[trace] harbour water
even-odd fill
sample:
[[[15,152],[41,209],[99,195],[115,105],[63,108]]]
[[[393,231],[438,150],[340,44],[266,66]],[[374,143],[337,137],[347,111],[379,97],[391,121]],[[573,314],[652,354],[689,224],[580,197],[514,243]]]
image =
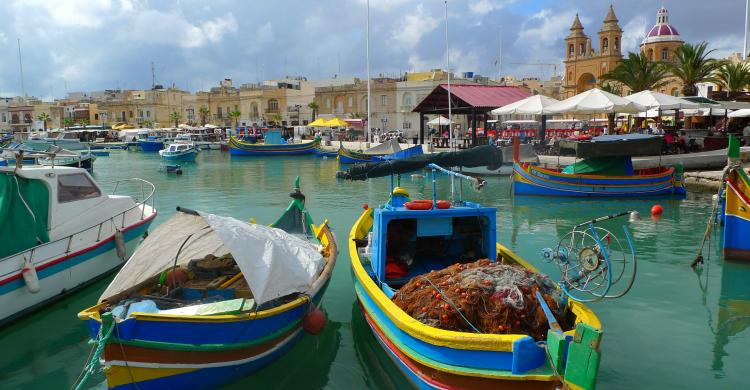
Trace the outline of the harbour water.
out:
[[[488,178],[488,186],[479,194],[465,187],[465,198],[498,208],[498,239],[543,270],[555,276],[555,265],[542,262],[539,250],[555,245],[575,224],[594,217],[635,208],[645,217],[642,221],[630,223],[622,219],[603,224],[617,232],[627,223],[638,249],[638,275],[633,289],[625,298],[591,304],[604,326],[599,389],[664,389],[669,388],[724,389],[750,388],[747,369],[750,365],[750,264],[728,263],[721,258],[720,234],[714,232],[701,272],[695,273],[689,266],[702,237],[711,202],[711,195],[690,193],[686,200],[659,199],[665,213],[658,222],[647,217],[654,200],[571,200],[539,198],[512,199],[509,178]],[[180,206],[270,224],[288,204],[287,194],[298,174],[311,212],[317,220],[329,219],[342,250],[323,304],[329,322],[321,336],[306,336],[292,351],[263,370],[229,386],[236,389],[253,387],[295,389],[299,388],[374,389],[408,388],[408,384],[374,339],[357,308],[346,243],[348,232],[364,204],[381,204],[388,199],[389,179],[345,183],[334,178],[339,166],[335,159],[322,160],[311,156],[276,158],[233,158],[221,151],[204,151],[195,164],[184,163],[182,177],[158,171],[159,155],[134,152],[114,152],[97,160],[94,175],[100,183],[128,177],[140,177],[156,184],[158,216],[154,226],[167,219]],[[0,389],[66,389],[76,380],[91,350],[86,329],[76,317],[78,311],[94,303],[112,276],[0,330]],[[416,199],[432,192],[426,178],[404,178],[402,183]],[[90,383],[101,388],[104,376],[99,372]],[[447,180],[440,181],[441,198],[447,198]]]

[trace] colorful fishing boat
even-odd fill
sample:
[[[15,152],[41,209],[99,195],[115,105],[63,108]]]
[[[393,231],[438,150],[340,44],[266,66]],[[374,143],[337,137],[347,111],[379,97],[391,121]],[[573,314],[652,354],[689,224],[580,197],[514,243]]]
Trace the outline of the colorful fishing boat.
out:
[[[92,338],[104,344],[101,360],[106,368],[107,387],[115,389],[194,389],[215,388],[256,371],[284,354],[303,336],[303,330],[315,334],[321,331],[326,319],[318,308],[329,281],[337,256],[337,245],[327,220],[316,226],[304,205],[305,199],[296,182],[290,205],[279,219],[269,227],[225,217],[178,208],[178,213],[154,231],[131,258],[101,296],[97,304],[79,313],[79,318],[87,322]],[[89,367],[95,367],[100,357],[94,356]]]
[[[36,309],[94,281],[121,266],[127,255],[133,253],[156,215],[153,205],[155,189],[152,184],[140,179],[121,180],[116,183],[112,195],[108,195],[83,168],[37,166],[0,168],[0,243],[0,323],[4,323]],[[125,195],[123,191],[137,190],[141,200]]]
[[[337,153],[340,164],[354,164],[372,162],[377,155],[368,154],[341,147]]]
[[[601,136],[584,141],[560,141],[560,152],[567,150],[584,159],[561,170],[548,169],[515,160],[513,168],[513,190],[516,195],[567,196],[572,197],[637,197],[667,195],[685,195],[686,191],[684,184],[682,166],[660,167],[648,169],[634,169],[631,156],[660,155],[662,142],[661,137],[637,134]]]
[[[314,152],[316,156],[321,157],[334,158],[338,156],[338,151],[332,151],[324,149],[319,145],[315,148]]]
[[[750,177],[739,162],[739,141],[735,138],[730,136],[730,143],[728,152],[729,158],[729,165],[727,173],[724,204],[724,255],[726,259],[750,260]]]
[[[343,146],[339,148],[338,154],[339,164],[350,164],[367,163],[377,161],[381,161],[386,156],[393,155],[402,151],[397,139],[391,139],[381,144],[371,148],[363,152],[360,152],[345,148]],[[414,153],[413,149],[408,153]]]
[[[563,386],[578,389],[591,389],[595,387],[600,356],[601,323],[593,312],[580,302],[570,299],[560,301],[568,324],[558,323],[546,303],[547,298],[537,300],[550,321],[545,340],[538,340],[518,331],[520,323],[502,324],[489,332],[479,330],[468,318],[478,319],[465,311],[481,306],[464,306],[470,290],[453,291],[453,286],[431,281],[431,277],[447,269],[468,270],[471,262],[480,257],[487,267],[513,267],[526,275],[537,271],[533,266],[506,247],[496,243],[496,209],[465,201],[450,202],[437,200],[435,196],[435,170],[482,184],[480,180],[470,178],[430,164],[433,174],[433,200],[411,200],[406,190],[399,187],[392,188],[390,200],[382,207],[366,209],[352,227],[349,237],[349,249],[356,294],[363,316],[380,344],[402,372],[416,387],[430,389],[485,388],[557,389]],[[434,308],[425,306],[414,315],[406,311],[408,293],[423,289],[434,290],[429,304],[440,309],[433,317]],[[449,318],[462,318],[472,328],[465,331],[445,329],[443,325]],[[603,268],[597,263],[583,273],[598,272]],[[486,279],[482,283],[490,286],[493,292],[500,291]]]
[[[253,143],[231,136],[228,143],[230,155],[261,156],[292,155],[310,154],[314,153],[319,144],[319,140],[300,143],[283,143],[280,130],[271,129],[266,132],[264,136],[264,143]]]

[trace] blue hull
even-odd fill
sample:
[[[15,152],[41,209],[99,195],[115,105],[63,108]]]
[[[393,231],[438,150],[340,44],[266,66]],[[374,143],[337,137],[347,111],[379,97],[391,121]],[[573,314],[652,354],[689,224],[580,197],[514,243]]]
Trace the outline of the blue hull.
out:
[[[140,148],[143,152],[157,152],[160,150],[164,149],[164,143],[161,141],[138,141],[138,144]]]
[[[177,161],[194,162],[196,159],[197,155],[197,151],[194,151],[186,153],[177,155],[167,155],[165,154],[161,155],[162,159],[168,161]]]
[[[273,151],[255,150],[252,151],[233,148],[230,148],[230,155],[247,156],[266,156],[289,155],[300,155],[309,154],[313,153],[313,149],[299,150],[277,150]]]

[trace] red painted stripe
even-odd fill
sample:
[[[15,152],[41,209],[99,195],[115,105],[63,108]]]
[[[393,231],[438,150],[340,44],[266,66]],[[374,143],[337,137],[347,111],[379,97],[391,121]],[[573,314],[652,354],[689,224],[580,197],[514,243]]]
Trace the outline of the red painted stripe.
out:
[[[739,189],[737,185],[733,183],[730,179],[727,179],[727,183],[734,191],[738,197],[744,201],[745,203],[750,204],[750,199],[748,199],[743,192]]]
[[[114,240],[114,235],[94,245],[77,251],[35,267],[36,271],[42,270],[79,255],[97,248],[113,240]],[[140,226],[150,221],[158,214],[155,211],[151,216],[135,224],[129,226],[123,230],[123,233]],[[3,285],[21,278],[23,273],[19,273],[0,281],[0,285]]]

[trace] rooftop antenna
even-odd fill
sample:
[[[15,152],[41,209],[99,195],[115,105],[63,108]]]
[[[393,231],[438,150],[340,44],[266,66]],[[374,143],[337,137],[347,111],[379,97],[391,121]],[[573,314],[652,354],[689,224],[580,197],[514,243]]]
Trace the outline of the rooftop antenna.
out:
[[[499,51],[498,58],[498,64],[497,62],[498,68],[498,82],[502,77],[502,71],[503,41],[503,31],[501,26],[500,31]]]
[[[20,38],[17,38],[18,50],[19,62],[20,78],[22,94],[22,97],[26,98],[26,94],[24,80],[23,71],[22,58],[21,51]]]
[[[366,143],[369,148],[370,141],[370,135],[371,101],[371,86],[370,63],[370,15],[369,0],[367,0],[367,11],[366,34],[366,49],[367,71],[367,122]]]
[[[155,87],[155,66],[153,60],[151,63],[152,82],[152,89],[156,88]]]

